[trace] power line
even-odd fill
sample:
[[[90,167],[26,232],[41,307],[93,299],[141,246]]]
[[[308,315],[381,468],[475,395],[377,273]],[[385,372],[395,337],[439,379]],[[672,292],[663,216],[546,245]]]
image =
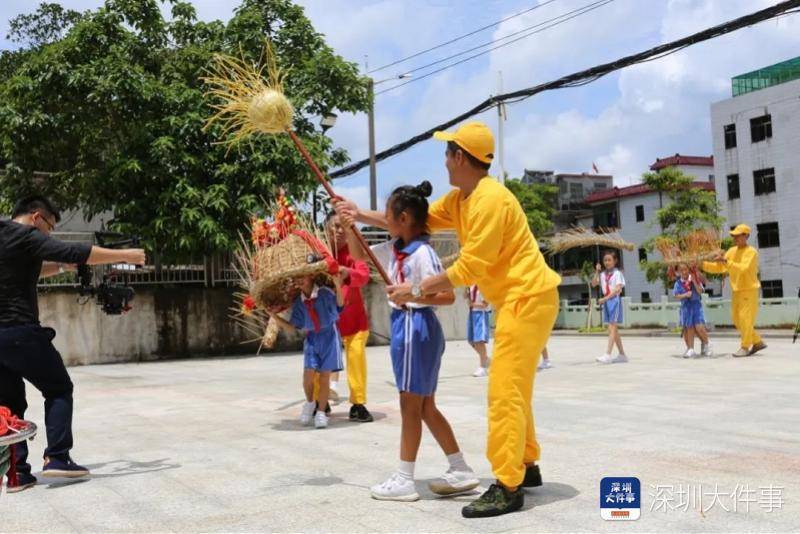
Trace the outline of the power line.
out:
[[[424,66],[408,71],[403,74],[409,74],[440,63],[497,42],[530,30],[534,28],[539,28],[515,39],[493,47],[486,50],[417,77],[405,82],[398,84],[376,93],[375,96],[394,90],[405,85],[419,81],[453,67],[469,61],[503,47],[510,45],[533,35],[537,34],[564,23],[572,19],[609,4],[616,0],[598,0],[580,8],[576,9],[530,27],[508,35],[491,42],[486,43]],[[553,23],[543,27],[538,27],[551,22]]]
[[[442,43],[379,67],[369,71],[368,74],[374,73],[404,62],[432,51],[443,47],[496,26],[502,23],[545,6],[557,0],[548,0],[530,8],[509,16],[500,20],[477,29]]]
[[[779,16],[798,12],[800,0],[786,0],[775,5],[701,31],[686,37],[631,55],[528,88],[488,98],[473,108],[451,119],[390,148],[376,154],[376,161],[382,161],[430,138],[435,131],[444,130],[502,103],[511,103],[526,99],[544,91],[584,85],[613,72],[635,64],[655,59],[678,51],[695,44],[706,41]],[[346,176],[354,173],[368,165],[370,159],[364,159],[340,169],[330,174],[331,178]]]

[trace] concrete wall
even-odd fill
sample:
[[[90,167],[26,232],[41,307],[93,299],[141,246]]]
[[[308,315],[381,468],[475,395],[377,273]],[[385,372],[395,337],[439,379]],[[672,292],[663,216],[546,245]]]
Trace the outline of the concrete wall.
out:
[[[800,175],[800,87],[800,79],[714,103],[711,110],[717,197],[721,204],[728,226],[745,223],[751,226],[753,233],[749,243],[757,247],[757,224],[776,221],[779,225],[780,246],[759,250],[761,280],[783,280],[784,296],[795,296],[800,285]],[[775,169],[776,192],[755,197],[754,190],[753,171],[771,167]],[[769,113],[772,117],[772,137],[757,143],[751,143],[750,119]],[[724,127],[728,124],[736,124],[737,148],[726,149],[724,142]],[[740,198],[732,200],[728,198],[727,175],[739,174]]]
[[[75,290],[57,289],[40,292],[39,303],[42,325],[54,327],[57,333],[54,343],[68,365],[144,361],[193,356],[247,353],[254,353],[257,347],[255,343],[242,343],[254,337],[235,324],[228,316],[233,299],[233,290],[221,288],[182,287],[178,288],[137,288],[133,311],[121,316],[106,316],[92,300],[80,306]],[[370,339],[371,344],[386,344],[388,340],[390,311],[382,285],[371,284],[364,292],[373,333]],[[458,292],[455,306],[438,308],[437,313],[448,339],[465,339],[468,308],[466,299]],[[302,336],[281,334],[274,350],[296,350],[302,347]]]
[[[619,213],[620,233],[626,241],[636,244],[634,251],[622,250],[623,264],[623,270],[626,282],[625,295],[636,302],[641,302],[641,296],[643,292],[648,292],[652,301],[657,301],[664,292],[663,284],[657,283],[649,283],[646,278],[645,273],[639,266],[639,254],[638,250],[646,240],[658,234],[660,230],[656,221],[656,211],[662,206],[658,193],[649,193],[640,195],[619,198]],[[644,221],[636,222],[636,206],[644,206]],[[661,257],[656,251],[655,256]],[[669,199],[664,199],[665,204]]]

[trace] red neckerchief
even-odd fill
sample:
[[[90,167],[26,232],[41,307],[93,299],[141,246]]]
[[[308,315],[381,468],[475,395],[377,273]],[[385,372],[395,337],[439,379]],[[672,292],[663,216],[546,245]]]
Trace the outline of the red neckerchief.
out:
[[[396,247],[392,247],[397,266],[398,278],[398,283],[405,283],[404,266],[404,260],[410,255],[407,253],[402,251],[398,251]]]
[[[605,277],[606,284],[605,292],[604,296],[608,297],[609,296],[611,292],[610,283],[612,276],[613,278],[614,273],[612,270],[610,273],[607,271],[604,273]]]
[[[477,293],[478,289],[477,286],[472,286],[470,289],[470,299],[473,304],[477,301]]]
[[[320,331],[320,323],[318,315],[314,307],[314,305],[316,298],[307,298],[303,295],[302,299],[305,306],[309,314],[313,324],[315,333]]]
[[[680,280],[685,292],[691,292],[692,290],[692,281],[691,274],[688,279],[685,281],[681,278]]]

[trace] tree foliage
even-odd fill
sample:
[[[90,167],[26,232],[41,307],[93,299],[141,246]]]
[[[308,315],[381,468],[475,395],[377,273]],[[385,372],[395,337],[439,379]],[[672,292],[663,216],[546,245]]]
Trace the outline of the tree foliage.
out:
[[[505,182],[506,187],[513,193],[520,203],[527,217],[529,226],[536,237],[540,237],[553,228],[553,219],[556,209],[557,187],[549,184],[527,184],[518,179],[510,179]]]
[[[293,197],[302,197],[315,186],[314,178],[287,136],[262,136],[230,152],[220,144],[220,130],[201,131],[211,113],[201,80],[215,52],[241,55],[257,63],[267,37],[271,40],[280,64],[287,70],[285,89],[296,109],[295,128],[322,169],[345,164],[348,156],[317,128],[318,117],[336,110],[354,112],[367,109],[367,88],[356,67],[335,54],[305,16],[302,8],[287,0],[243,0],[228,23],[198,21],[192,4],[179,0],[163,0],[172,16],[164,18],[159,0],[107,0],[102,8],[81,13],[65,10],[56,4],[42,4],[35,13],[11,20],[11,37],[24,45],[20,50],[3,52],[0,61],[0,160],[5,172],[0,188],[0,196],[7,200],[35,190],[52,196],[64,208],[82,208],[89,217],[112,209],[114,229],[142,236],[150,248],[172,255],[203,254],[232,248],[248,215],[262,206],[261,197],[270,197],[279,184]],[[33,180],[35,171],[47,173],[44,180]]]
[[[662,237],[677,241],[694,230],[704,228],[711,228],[719,230],[725,220],[720,214],[720,207],[714,192],[693,186],[692,177],[684,175],[680,170],[673,167],[668,167],[655,172],[645,173],[642,177],[643,183],[664,197],[664,206],[657,211],[654,223],[658,225],[660,231],[658,235],[646,241],[643,245],[649,255],[657,254],[655,246],[657,238]],[[667,268],[664,262],[649,260],[640,264],[649,282],[661,281],[667,293],[672,284],[667,275]]]

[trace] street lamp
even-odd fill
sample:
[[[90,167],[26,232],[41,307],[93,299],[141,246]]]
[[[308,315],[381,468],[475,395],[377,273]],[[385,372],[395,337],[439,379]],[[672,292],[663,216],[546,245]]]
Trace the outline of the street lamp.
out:
[[[338,116],[334,113],[328,113],[321,119],[320,124],[323,133],[327,132],[331,128],[335,125]]]
[[[374,122],[374,87],[379,84],[390,81],[410,78],[414,75],[410,73],[406,73],[377,81],[373,80],[372,78],[368,78],[368,95],[369,103],[368,114],[369,148],[370,187],[370,209],[374,211],[377,210],[376,156]]]

